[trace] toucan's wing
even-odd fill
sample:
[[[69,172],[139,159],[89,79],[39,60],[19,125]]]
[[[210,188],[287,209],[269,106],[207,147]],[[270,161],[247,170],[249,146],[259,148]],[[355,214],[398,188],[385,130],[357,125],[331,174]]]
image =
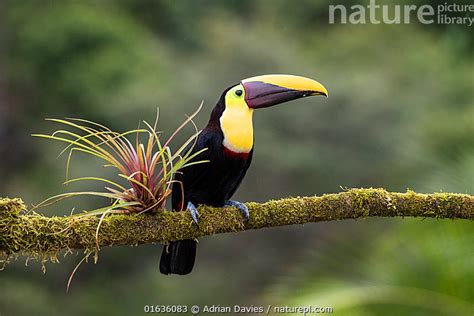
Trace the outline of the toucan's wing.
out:
[[[193,187],[206,175],[208,166],[206,162],[201,164],[197,164],[183,169],[177,172],[174,178],[175,182],[172,187],[172,209],[178,211],[182,209],[185,210],[186,206],[183,202],[187,204],[186,191]],[[203,149],[207,149],[192,159],[190,162],[195,162],[199,161],[210,160],[210,151],[213,148],[208,148],[211,142],[209,140],[210,138],[205,129],[198,137],[196,143],[192,149],[192,153],[195,153]],[[184,151],[187,152],[193,146],[191,145]]]

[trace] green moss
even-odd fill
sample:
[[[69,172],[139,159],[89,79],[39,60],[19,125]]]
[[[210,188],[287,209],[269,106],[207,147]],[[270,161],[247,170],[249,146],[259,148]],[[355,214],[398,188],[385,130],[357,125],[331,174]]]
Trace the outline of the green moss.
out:
[[[64,250],[69,252],[73,249],[82,249],[86,256],[94,255],[97,259],[98,250],[96,245],[104,246],[121,245],[135,245],[193,238],[223,233],[254,229],[332,220],[351,219],[370,216],[413,216],[443,218],[455,218],[474,219],[474,197],[469,195],[446,193],[422,194],[411,191],[404,193],[394,193],[381,189],[353,189],[337,194],[328,194],[321,196],[289,198],[263,203],[247,203],[251,218],[245,222],[239,210],[232,208],[216,208],[205,206],[199,206],[200,217],[199,226],[194,224],[189,212],[178,212],[160,211],[150,214],[109,215],[103,219],[97,239],[96,232],[99,222],[99,217],[46,217],[36,213],[26,213],[26,207],[20,199],[0,199],[0,259],[5,264],[19,254],[25,254],[29,258],[36,259],[43,263],[47,261],[58,262],[59,253]]]
[[[15,199],[1,198],[0,201],[0,269],[3,269],[6,263],[8,263],[14,254],[17,253],[21,246],[19,241],[17,239],[18,232],[21,228],[19,220],[21,214],[26,211],[26,207],[21,199]]]
[[[6,198],[0,198],[0,216],[4,218],[6,216],[18,216],[22,213],[26,211],[26,207],[24,203],[21,199],[17,198],[12,199]]]
[[[26,214],[26,207],[21,199],[9,199],[5,198],[0,200],[0,263],[2,268],[9,262],[20,254],[26,255],[28,260],[37,260],[42,263],[44,269],[44,263],[48,261],[55,262],[59,262],[58,258],[59,252],[65,249],[70,250],[67,242],[73,233],[72,226],[63,219],[65,218],[55,217],[48,218],[35,213]],[[94,252],[96,248],[90,247],[85,247],[83,251],[88,255]]]
[[[435,212],[435,216],[438,218],[455,218],[457,213],[458,214],[461,212],[466,201],[466,195],[461,194],[443,193],[436,193],[432,200],[432,205]]]

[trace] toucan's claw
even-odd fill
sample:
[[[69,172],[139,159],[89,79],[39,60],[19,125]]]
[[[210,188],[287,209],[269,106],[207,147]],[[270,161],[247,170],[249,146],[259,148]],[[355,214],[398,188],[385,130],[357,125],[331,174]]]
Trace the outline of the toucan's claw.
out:
[[[246,205],[243,203],[236,201],[232,200],[228,200],[225,202],[225,206],[234,207],[235,207],[241,211],[245,218],[246,219],[248,220],[250,216],[249,213],[249,211]]]
[[[187,206],[187,210],[190,212],[194,222],[197,224],[198,224],[198,222],[199,214],[197,209],[193,203],[192,202],[188,202]]]

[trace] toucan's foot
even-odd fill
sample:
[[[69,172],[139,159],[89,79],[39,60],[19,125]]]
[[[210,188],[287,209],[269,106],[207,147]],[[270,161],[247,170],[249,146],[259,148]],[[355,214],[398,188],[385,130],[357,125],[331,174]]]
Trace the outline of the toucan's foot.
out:
[[[245,219],[249,219],[249,212],[247,206],[243,203],[236,201],[232,200],[228,200],[225,202],[225,206],[235,207],[241,211],[245,218]]]
[[[196,224],[198,224],[198,222],[199,214],[197,209],[193,203],[192,202],[188,202],[187,206],[187,210],[190,212],[193,219]]]

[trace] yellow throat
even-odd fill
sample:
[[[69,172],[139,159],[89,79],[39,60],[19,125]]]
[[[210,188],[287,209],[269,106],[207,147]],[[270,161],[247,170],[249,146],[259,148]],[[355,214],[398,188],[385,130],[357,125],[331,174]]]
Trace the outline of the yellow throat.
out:
[[[253,123],[252,121],[253,109],[249,108],[245,100],[245,92],[241,84],[228,91],[225,97],[225,109],[222,114],[220,120],[220,125],[224,136],[223,145],[230,150],[237,153],[246,153],[250,152],[253,146]]]

